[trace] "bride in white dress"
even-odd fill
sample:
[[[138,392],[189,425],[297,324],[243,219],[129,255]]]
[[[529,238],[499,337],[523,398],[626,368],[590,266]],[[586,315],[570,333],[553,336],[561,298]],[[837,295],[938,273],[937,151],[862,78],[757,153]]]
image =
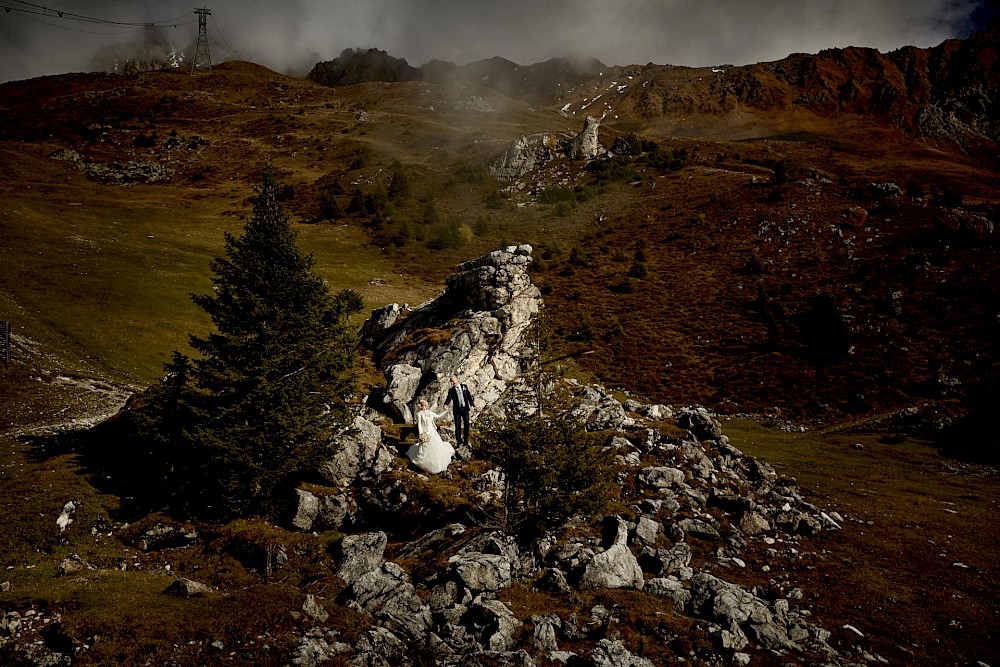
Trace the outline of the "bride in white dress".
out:
[[[435,420],[445,417],[446,411],[438,414],[430,410],[427,400],[421,400],[419,404],[421,409],[416,416],[419,438],[418,442],[407,450],[406,455],[416,466],[429,473],[436,474],[445,470],[450,463],[455,452],[452,446],[441,438],[435,426]]]

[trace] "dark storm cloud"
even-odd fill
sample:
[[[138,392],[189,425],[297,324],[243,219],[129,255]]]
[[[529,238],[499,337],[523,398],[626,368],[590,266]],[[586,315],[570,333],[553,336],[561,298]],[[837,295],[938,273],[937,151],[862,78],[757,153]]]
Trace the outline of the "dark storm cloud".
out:
[[[377,47],[417,65],[434,58],[463,63],[497,55],[526,65],[566,54],[597,58],[609,64],[657,63],[682,65],[739,64],[779,59],[791,53],[854,45],[889,50],[905,45],[932,46],[948,38],[967,35],[987,3],[982,0],[531,0],[500,2],[493,0],[267,0],[212,0],[205,4],[213,11],[208,26],[215,61],[237,57],[300,75],[317,61],[334,58],[342,49]],[[0,7],[12,9],[0,13],[0,81],[103,67],[134,54],[192,49],[198,32],[192,3],[185,1],[65,0],[48,4],[64,11],[119,22],[172,20],[177,26],[148,30],[25,13],[43,5],[15,0],[0,0]]]

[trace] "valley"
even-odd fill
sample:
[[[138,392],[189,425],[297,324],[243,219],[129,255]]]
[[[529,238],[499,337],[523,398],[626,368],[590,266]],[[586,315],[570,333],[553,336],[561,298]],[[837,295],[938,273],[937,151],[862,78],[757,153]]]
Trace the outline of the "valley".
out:
[[[15,610],[30,639],[78,656],[76,664],[225,664],[284,664],[299,638],[318,623],[298,610],[304,591],[333,601],[345,585],[330,573],[339,530],[299,533],[256,521],[198,528],[198,544],[162,550],[139,548],[141,535],[161,524],[189,530],[183,519],[154,513],[129,526],[119,499],[89,466],[67,431],[112,414],[134,393],[162,378],[169,356],[211,325],[189,296],[211,290],[209,262],[241,228],[264,166],[275,168],[301,245],[333,290],[352,288],[365,299],[359,327],[372,309],[394,302],[416,307],[437,296],[458,264],[505,246],[532,245],[531,279],[541,292],[547,348],[562,375],[653,404],[707,406],[718,416],[732,444],[798,482],[809,501],[846,517],[843,528],[778,548],[748,547],[749,569],[724,571],[742,585],[770,592],[801,588],[801,604],[834,633],[834,648],[860,647],[892,664],[996,664],[998,593],[991,552],[997,541],[997,439],[988,416],[997,393],[1000,292],[995,127],[967,110],[962,71],[996,91],[995,28],[973,40],[881,58],[854,49],[721,72],[657,67],[541,69],[522,83],[487,69],[503,85],[484,86],[452,76],[429,80],[357,81],[331,88],[244,62],[227,62],[206,73],[76,74],[0,84],[0,317],[11,324],[13,362],[0,367],[0,402],[5,588],[0,597],[8,639]],[[537,133],[573,137],[601,111],[600,144],[611,153],[588,160],[554,151],[541,165],[510,182],[494,179],[489,168],[513,140]],[[636,624],[618,629],[634,646],[653,641],[656,613],[608,593],[559,598],[559,613],[621,604]],[[425,482],[399,472],[428,506],[451,509],[483,471],[471,460],[452,478]],[[207,573],[226,598],[164,600],[159,591],[178,573]],[[256,548],[279,541],[298,551],[287,582],[263,577]],[[518,614],[542,613],[551,601],[522,586],[501,595]],[[352,641],[367,627],[360,612],[338,604],[331,626]],[[933,124],[921,112],[936,95],[951,95],[951,124]],[[63,536],[54,519],[71,498],[80,504],[73,528]],[[966,65],[921,78],[914,63],[948,60]],[[820,95],[850,80],[855,93],[833,105]],[[74,556],[91,566],[72,577],[52,573]],[[386,379],[368,362],[363,391],[381,390]],[[787,664],[785,657],[760,649],[751,664]],[[905,85],[884,75],[907,62],[913,74]],[[28,608],[57,630],[46,632],[25,619]],[[404,530],[391,535],[390,554],[405,551]],[[687,618],[671,617],[667,635],[687,628]],[[681,656],[688,645],[675,636],[669,650]],[[695,562],[712,562],[716,555],[706,546]],[[572,90],[550,95],[557,77]],[[21,656],[7,643],[0,660]]]

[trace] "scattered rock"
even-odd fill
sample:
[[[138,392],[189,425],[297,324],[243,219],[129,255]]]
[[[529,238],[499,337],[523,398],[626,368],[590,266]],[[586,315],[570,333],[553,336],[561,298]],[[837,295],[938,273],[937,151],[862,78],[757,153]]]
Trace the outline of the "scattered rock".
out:
[[[313,594],[307,594],[302,606],[302,610],[305,615],[311,619],[320,623],[324,623],[329,618],[329,614],[317,600]]]
[[[175,596],[188,598],[195,597],[201,597],[212,593],[211,588],[206,585],[196,581],[185,578],[178,578],[172,582],[163,592]]]

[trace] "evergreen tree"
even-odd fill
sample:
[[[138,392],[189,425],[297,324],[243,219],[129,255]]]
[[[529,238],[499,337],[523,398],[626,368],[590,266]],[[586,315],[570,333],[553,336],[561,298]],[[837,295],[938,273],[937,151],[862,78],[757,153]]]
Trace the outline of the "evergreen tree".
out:
[[[158,432],[160,456],[167,445],[177,474],[176,485],[185,491],[184,501],[220,517],[257,513],[272,516],[278,508],[274,492],[296,479],[297,473],[331,454],[331,434],[349,421],[344,399],[354,388],[355,342],[347,327],[347,317],[361,308],[360,295],[348,289],[331,296],[323,279],[311,272],[315,260],[296,246],[296,234],[277,200],[282,189],[269,169],[253,201],[253,213],[240,237],[226,234],[225,255],[212,260],[214,292],[192,298],[211,317],[215,330],[206,337],[190,336],[190,345],[200,355],[190,360],[176,353],[164,385],[149,392],[143,429],[148,434]]]

